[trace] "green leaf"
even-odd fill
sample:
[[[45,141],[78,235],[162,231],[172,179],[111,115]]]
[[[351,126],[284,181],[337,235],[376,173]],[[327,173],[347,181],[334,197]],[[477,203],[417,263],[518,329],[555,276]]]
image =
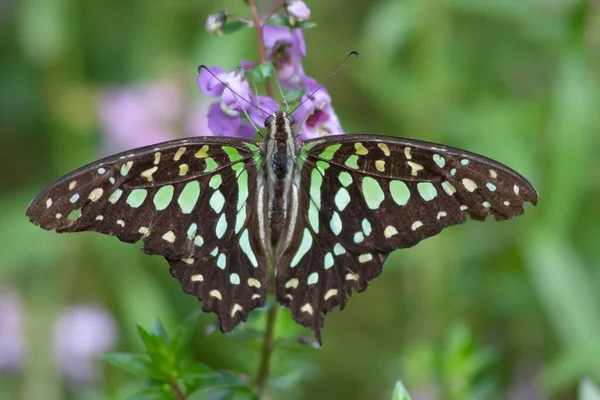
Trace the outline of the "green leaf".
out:
[[[168,351],[167,346],[161,337],[148,333],[145,329],[138,325],[138,331],[146,347],[148,354],[154,363],[169,376],[173,376],[174,370],[174,366],[172,361],[175,357],[169,354],[173,352]]]
[[[294,25],[290,24],[289,18],[284,17],[273,17],[266,22],[266,24],[279,26],[291,28],[306,29],[316,27],[317,25],[316,23],[307,21],[298,22]]]
[[[268,61],[268,63],[259,65],[254,68],[250,71],[250,77],[254,82],[259,83],[263,83],[268,81],[275,76],[275,69],[272,63]]]
[[[213,371],[208,373],[204,373],[199,371],[200,372],[186,372],[182,374],[182,378],[185,382],[187,388],[194,388],[195,390],[206,389],[223,389],[227,388],[246,393],[253,393],[254,391],[248,379],[243,379],[242,377],[230,372],[225,371],[221,372],[217,371]]]
[[[248,23],[237,20],[230,21],[228,20],[223,27],[223,33],[225,34],[229,34],[242,30],[246,29],[253,28],[253,25]]]
[[[297,88],[295,88],[290,90],[285,93],[285,98],[288,103],[291,103],[300,100],[305,93],[306,93],[306,89]]]
[[[164,373],[152,363],[148,356],[140,354],[120,353],[112,353],[103,356],[105,361],[121,369],[140,377],[148,379],[159,379],[161,380],[165,378]]]
[[[166,384],[161,385],[154,385],[143,389],[127,397],[126,400],[171,400],[175,398],[171,388]]]
[[[161,337],[165,345],[169,343],[169,336],[164,327],[161,321],[157,318],[155,318],[153,322],[152,329],[151,333],[156,336]]]
[[[186,318],[182,324],[175,330],[168,345],[168,353],[172,355],[175,363],[179,362],[185,353],[186,347],[198,323],[200,313],[196,311]]]
[[[411,400],[410,394],[408,392],[404,386],[401,381],[397,381],[395,385],[394,390],[392,396],[392,400]]]

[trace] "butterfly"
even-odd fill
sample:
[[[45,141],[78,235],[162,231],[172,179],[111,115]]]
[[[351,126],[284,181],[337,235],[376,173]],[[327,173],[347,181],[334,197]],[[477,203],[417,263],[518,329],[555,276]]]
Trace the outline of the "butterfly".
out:
[[[290,309],[296,322],[313,330],[320,343],[325,315],[337,306],[343,309],[352,293],[364,291],[371,280],[378,276],[388,255],[394,250],[411,247],[449,226],[461,223],[467,219],[484,220],[489,215],[500,221],[524,214],[524,202],[537,203],[538,193],[526,179],[508,167],[485,157],[452,147],[410,139],[370,134],[335,135],[298,142],[293,115],[278,111],[265,119],[266,134],[261,142],[229,137],[199,137],[175,140],[110,156],[73,171],[50,185],[33,200],[26,212],[30,220],[44,229],[60,232],[93,231],[115,236],[125,242],[143,241],[143,252],[164,256],[170,264],[170,273],[180,281],[184,292],[195,296],[202,302],[204,311],[217,314],[222,332],[229,332],[255,309],[264,306],[269,286],[270,265],[274,267],[274,282],[277,302]]]

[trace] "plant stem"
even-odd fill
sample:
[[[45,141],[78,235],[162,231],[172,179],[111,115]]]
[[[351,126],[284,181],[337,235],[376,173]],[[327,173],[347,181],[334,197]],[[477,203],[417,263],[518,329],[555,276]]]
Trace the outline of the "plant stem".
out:
[[[172,388],[176,395],[178,400],[186,400],[186,396],[184,395],[176,381],[173,381],[170,383]]]
[[[267,63],[267,59],[266,50],[264,42],[263,26],[263,22],[260,16],[255,0],[249,0],[248,3],[252,14],[255,27],[256,31],[257,39],[259,49],[260,63],[265,64]],[[273,88],[271,82],[266,82],[265,85],[268,96],[275,99]]]
[[[266,388],[270,370],[270,364],[273,351],[275,335],[275,325],[278,307],[275,303],[269,310],[267,314],[267,319],[266,328],[259,369],[256,381],[256,385],[259,399],[262,398]],[[260,60],[261,64],[267,64],[267,57],[263,32],[264,22],[259,13],[255,0],[247,0],[252,14],[256,31]],[[268,96],[275,98],[271,82],[266,82],[265,86]],[[282,4],[270,13],[270,17]],[[271,288],[275,287],[272,281]]]
[[[270,369],[270,362],[274,345],[274,340],[275,324],[277,313],[278,305],[274,304],[269,310],[267,316],[267,322],[264,342],[262,350],[260,366],[256,381],[259,399],[261,398],[266,388],[266,384],[268,380]]]

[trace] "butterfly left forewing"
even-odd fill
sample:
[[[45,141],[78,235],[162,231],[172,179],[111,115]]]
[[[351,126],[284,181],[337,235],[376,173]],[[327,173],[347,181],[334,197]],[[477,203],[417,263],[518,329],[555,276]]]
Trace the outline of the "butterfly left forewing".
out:
[[[372,135],[348,135],[331,137],[304,142],[303,150],[298,157],[299,171],[299,215],[292,242],[285,250],[277,265],[277,290],[279,302],[290,307],[296,321],[313,329],[318,335],[323,322],[323,315],[337,305],[343,306],[352,292],[365,290],[368,281],[379,275],[385,258],[392,250],[413,246],[422,240],[440,232],[444,227],[464,222],[468,216],[482,221],[489,214],[498,219],[506,219],[522,214],[525,201],[537,203],[537,192],[524,178],[504,165],[478,155],[449,147],[413,140]]]
[[[192,294],[202,300],[204,310],[214,312],[219,316],[222,330],[229,331],[253,309],[264,304],[268,283],[266,255],[255,235],[257,219],[251,204],[255,201],[257,176],[261,157],[256,143],[234,138],[205,137],[177,140],[137,149],[105,158],[75,171],[56,181],[36,197],[27,210],[28,217],[42,228],[59,232],[94,231],[115,236],[125,242],[135,242],[142,239],[144,252],[164,256],[171,265],[170,273],[179,279],[185,292]]]

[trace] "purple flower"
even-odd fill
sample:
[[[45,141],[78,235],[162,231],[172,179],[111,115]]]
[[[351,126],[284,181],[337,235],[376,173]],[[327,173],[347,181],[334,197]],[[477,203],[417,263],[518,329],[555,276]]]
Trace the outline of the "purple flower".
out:
[[[283,87],[287,88],[300,87],[304,72],[302,65],[302,60],[306,55],[306,46],[301,29],[291,29],[267,24],[264,28],[265,45],[274,63],[278,79]]]
[[[205,28],[209,33],[214,34],[218,36],[223,36],[223,28],[226,22],[227,18],[227,12],[220,12],[215,14],[209,15],[205,23]]]
[[[303,104],[296,110],[295,115],[296,119],[303,127],[299,136],[299,140],[304,140],[324,136],[336,134],[345,134],[331,105],[331,99],[324,87],[322,87],[313,94],[312,94],[319,86],[318,82],[311,78],[304,76],[302,81],[307,91],[302,98]]]
[[[210,70],[215,76],[205,69],[202,70],[198,78],[198,85],[204,94],[211,97],[220,97],[219,101],[214,102],[209,106],[208,115],[208,127],[215,136],[235,136],[250,139],[254,137],[255,130],[246,116],[246,112],[255,124],[261,127],[266,116],[261,114],[260,108],[270,115],[278,109],[277,103],[268,96],[256,96],[251,92],[249,83],[240,69],[227,72],[218,67],[212,67]]]
[[[303,1],[297,0],[290,0],[285,2],[284,7],[289,17],[289,21],[292,26],[296,24],[296,22],[302,22],[307,20],[310,16],[310,10]]]
[[[137,86],[112,88],[102,94],[100,104],[100,119],[105,136],[103,154],[110,154],[128,149],[149,145],[169,140],[175,137],[174,125],[181,114],[183,106],[183,94],[178,84],[171,82],[151,83]]]
[[[96,379],[98,371],[95,367],[96,359],[102,354],[114,348],[116,344],[117,334],[115,322],[112,316],[104,309],[98,307],[81,305],[71,307],[62,313],[55,325],[54,334],[55,357],[59,367],[65,377],[73,385],[88,384]]]
[[[21,367],[23,363],[25,350],[23,306],[18,293],[8,288],[0,288],[0,371],[18,371]]]

